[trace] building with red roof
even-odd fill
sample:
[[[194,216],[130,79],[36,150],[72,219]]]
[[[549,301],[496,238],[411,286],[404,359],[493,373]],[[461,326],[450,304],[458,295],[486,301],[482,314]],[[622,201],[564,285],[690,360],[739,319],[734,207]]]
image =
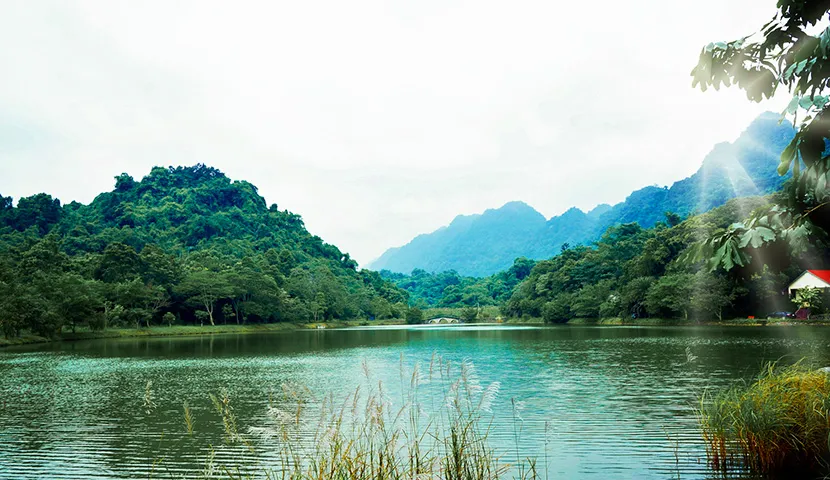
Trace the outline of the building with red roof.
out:
[[[788,292],[792,298],[796,290],[807,287],[826,289],[830,288],[830,270],[806,270],[791,283],[788,288]]]

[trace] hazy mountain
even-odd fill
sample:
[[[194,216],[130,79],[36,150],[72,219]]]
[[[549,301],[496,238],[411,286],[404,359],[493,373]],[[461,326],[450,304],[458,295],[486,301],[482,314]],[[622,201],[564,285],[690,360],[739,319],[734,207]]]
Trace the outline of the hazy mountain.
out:
[[[675,182],[669,187],[648,186],[633,192],[622,202],[612,206],[603,204],[586,213],[575,207],[546,221],[541,214],[523,202],[511,202],[497,209],[488,210],[479,215],[459,216],[449,225],[428,234],[420,235],[404,246],[390,249],[368,266],[373,269],[407,273],[416,268],[433,271],[455,270],[462,275],[486,276],[509,267],[515,258],[523,256],[535,259],[549,258],[559,252],[563,244],[577,245],[593,242],[608,226],[634,221],[647,228],[664,219],[667,211],[686,216],[692,213],[701,213],[723,204],[731,198],[769,193],[780,188],[786,178],[778,176],[776,169],[780,153],[795,133],[789,123],[778,124],[779,114],[765,113],[754,120],[735,142],[717,144],[704,159],[698,171],[689,177]]]

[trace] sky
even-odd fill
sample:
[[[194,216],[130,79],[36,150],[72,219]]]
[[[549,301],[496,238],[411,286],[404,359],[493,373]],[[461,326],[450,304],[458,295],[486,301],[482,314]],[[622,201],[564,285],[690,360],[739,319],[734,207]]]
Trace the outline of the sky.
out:
[[[125,171],[139,180],[154,166],[209,164],[233,178],[252,182],[269,203],[302,215],[309,230],[365,265],[385,251],[449,223],[456,215],[476,213],[520,199],[550,218],[574,206],[584,209],[622,201],[629,192],[647,185],[666,185],[692,174],[715,143],[734,140],[761,111],[783,111],[787,93],[761,104],[750,103],[739,89],[701,92],[691,88],[691,73],[701,48],[710,41],[731,40],[756,31],[775,14],[775,0],[617,1],[484,0],[122,1],[0,0],[0,194],[17,198],[45,191],[64,201],[90,202],[99,192],[112,190],[115,176]]]

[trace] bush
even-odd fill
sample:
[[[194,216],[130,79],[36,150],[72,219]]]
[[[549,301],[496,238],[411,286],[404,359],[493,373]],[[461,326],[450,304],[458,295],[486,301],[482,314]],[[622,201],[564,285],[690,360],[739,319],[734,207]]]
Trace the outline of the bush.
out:
[[[712,397],[703,395],[699,412],[699,419],[711,468],[725,472],[730,469],[748,469],[752,473],[765,475],[778,472],[793,473],[793,469],[814,470],[824,465],[824,459],[828,454],[828,441],[830,437],[830,376],[827,372],[809,369],[799,364],[785,368],[777,368],[771,363],[752,384],[733,387]]]
[[[478,317],[478,309],[474,307],[468,307],[461,310],[461,319],[466,322],[471,323],[476,321]]]
[[[196,311],[194,315],[201,325],[203,325],[207,322],[209,322],[209,316],[208,312],[200,310]]]
[[[568,321],[571,317],[571,303],[573,299],[573,294],[561,293],[552,300],[544,304],[542,308],[542,316],[545,322],[556,323],[563,323]]]
[[[106,325],[106,314],[100,313],[91,316],[88,320],[88,324],[91,331],[101,331],[105,329]]]
[[[423,314],[422,310],[416,307],[412,307],[407,310],[406,315],[406,324],[418,324],[423,323]]]

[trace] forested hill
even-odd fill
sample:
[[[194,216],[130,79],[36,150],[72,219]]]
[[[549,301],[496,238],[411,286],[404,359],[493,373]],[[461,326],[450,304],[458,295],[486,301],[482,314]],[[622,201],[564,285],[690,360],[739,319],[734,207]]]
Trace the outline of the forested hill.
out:
[[[564,245],[586,245],[598,239],[610,226],[633,222],[645,227],[651,227],[664,218],[667,211],[684,216],[708,211],[732,198],[767,194],[778,190],[786,179],[777,174],[779,155],[795,133],[792,126],[786,122],[779,125],[780,115],[767,112],[754,120],[735,142],[716,145],[703,161],[699,170],[691,176],[666,187],[649,186],[633,192],[622,202],[613,206],[601,205],[586,213],[575,207],[545,222],[542,215],[524,203],[512,202],[499,209],[489,210],[480,215],[458,217],[448,226],[429,234],[420,235],[404,246],[391,249],[369,265],[371,269],[407,273],[417,268],[430,272],[455,271],[462,275],[482,277],[508,269],[516,258],[545,259],[557,254]],[[666,157],[654,161],[672,161],[668,152]]]
[[[251,183],[231,180],[215,168],[198,165],[193,167],[155,168],[139,182],[124,173],[116,178],[114,191],[99,194],[88,206],[74,202],[66,205],[44,193],[14,201],[4,196],[0,202],[0,289],[0,327],[9,335],[26,329],[47,336],[66,328],[88,323],[93,328],[120,325],[175,323],[306,321],[330,319],[402,317],[408,294],[373,272],[358,270],[355,260],[307,231],[300,216],[267,204]]]

